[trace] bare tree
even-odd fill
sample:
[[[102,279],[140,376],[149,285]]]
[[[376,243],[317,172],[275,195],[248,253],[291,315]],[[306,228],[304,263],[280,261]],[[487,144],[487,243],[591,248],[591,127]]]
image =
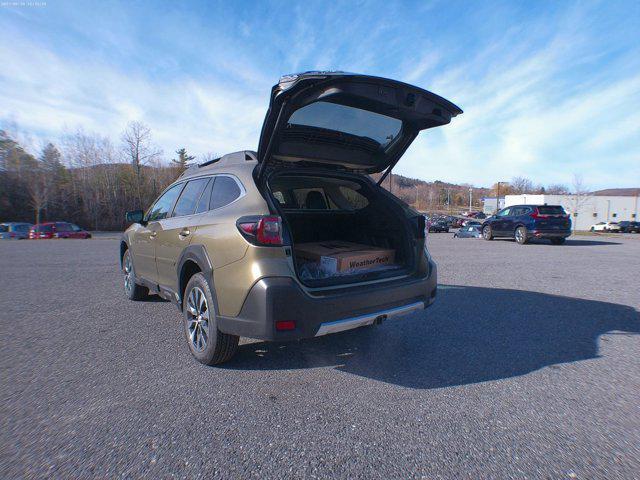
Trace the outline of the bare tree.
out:
[[[46,172],[39,163],[30,171],[30,177],[28,182],[26,183],[29,194],[30,204],[35,213],[35,223],[38,224],[41,220],[41,212],[48,204],[50,189],[50,182],[48,181]]]
[[[133,121],[128,124],[121,138],[123,155],[127,161],[131,163],[135,171],[137,184],[137,190],[138,202],[142,203],[141,183],[142,185],[142,166],[159,157],[162,153],[159,149],[152,145],[151,138],[151,130],[144,124],[137,121]]]
[[[563,184],[552,184],[545,188],[545,193],[550,194],[559,195],[563,195],[571,193],[570,192],[570,188]]]
[[[535,190],[535,188],[532,181],[525,177],[518,177],[513,177],[510,183],[511,188],[514,193],[517,194],[533,193]]]
[[[592,195],[588,188],[584,184],[582,175],[575,173],[573,179],[573,191],[571,195],[571,212],[574,219],[572,223],[574,231],[576,227],[576,223],[575,219],[578,215],[579,211],[584,205],[590,201]]]

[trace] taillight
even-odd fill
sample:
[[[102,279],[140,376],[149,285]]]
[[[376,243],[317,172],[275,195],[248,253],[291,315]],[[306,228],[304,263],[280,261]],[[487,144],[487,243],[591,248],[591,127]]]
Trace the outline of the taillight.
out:
[[[278,216],[258,216],[254,217],[241,217],[236,223],[241,234],[250,242],[257,245],[264,245],[279,246],[283,245],[282,224],[282,219]]]
[[[532,218],[537,219],[548,218],[548,215],[540,214],[538,209],[536,207],[533,212],[529,216]]]
[[[288,331],[293,330],[297,327],[294,321],[278,321],[276,323],[275,322],[276,330],[281,331]]]

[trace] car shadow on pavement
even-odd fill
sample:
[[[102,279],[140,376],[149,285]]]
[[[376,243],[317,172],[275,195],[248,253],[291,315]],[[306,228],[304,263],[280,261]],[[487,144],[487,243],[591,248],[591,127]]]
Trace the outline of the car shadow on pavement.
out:
[[[640,314],[630,306],[518,290],[440,285],[438,301],[428,310],[379,325],[303,341],[280,343],[258,342],[241,345],[237,357],[221,368],[243,370],[285,370],[333,366],[345,372],[405,387],[424,389],[470,384],[519,376],[549,366],[598,358],[598,337],[609,332],[640,334]]]
[[[578,240],[568,239],[562,246],[593,246],[616,245],[621,245],[621,242],[609,241],[587,240]]]

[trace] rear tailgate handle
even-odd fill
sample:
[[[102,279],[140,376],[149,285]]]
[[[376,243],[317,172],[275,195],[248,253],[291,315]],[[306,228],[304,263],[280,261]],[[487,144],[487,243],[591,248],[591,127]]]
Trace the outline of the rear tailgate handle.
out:
[[[182,239],[183,238],[187,237],[191,233],[189,229],[188,228],[184,228],[184,229],[180,231],[179,235]]]

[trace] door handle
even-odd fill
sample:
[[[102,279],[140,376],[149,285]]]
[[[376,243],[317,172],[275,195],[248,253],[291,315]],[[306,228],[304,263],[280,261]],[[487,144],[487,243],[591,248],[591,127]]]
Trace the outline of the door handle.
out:
[[[157,236],[157,232],[156,231],[152,231],[149,235],[150,240],[151,239],[153,239]]]
[[[184,228],[184,229],[180,231],[179,236],[182,238],[184,238],[190,235],[190,230],[188,228]]]

